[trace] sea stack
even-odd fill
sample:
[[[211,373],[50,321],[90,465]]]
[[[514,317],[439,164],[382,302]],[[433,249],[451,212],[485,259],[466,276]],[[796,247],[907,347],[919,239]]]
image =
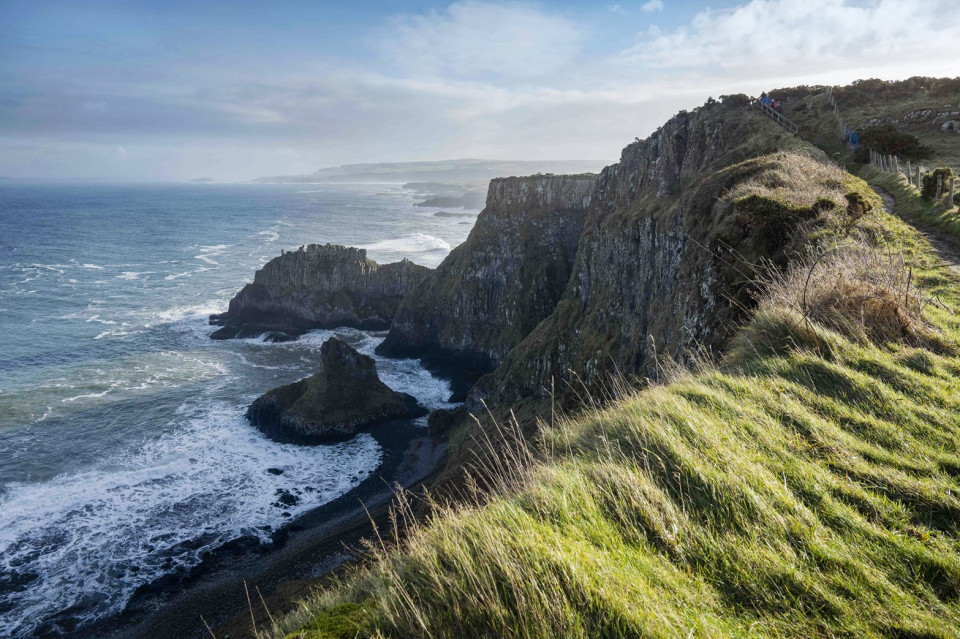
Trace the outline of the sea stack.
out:
[[[246,415],[250,422],[270,438],[280,442],[310,444],[331,443],[350,439],[364,428],[389,420],[423,415],[427,412],[418,406],[416,399],[409,395],[391,390],[378,377],[374,360],[370,357],[362,354],[337,338],[330,338],[321,347],[322,369],[317,373],[294,383],[274,388],[255,400],[249,408]]]
[[[294,339],[311,329],[345,327],[367,330],[385,330],[389,328],[403,297],[429,273],[430,269],[405,259],[399,262],[381,265],[368,258],[364,249],[332,245],[311,244],[273,259],[256,272],[253,283],[247,285],[230,301],[227,313],[210,316],[210,323],[222,327],[211,335],[213,339],[243,338],[264,335],[270,341],[284,341]]]

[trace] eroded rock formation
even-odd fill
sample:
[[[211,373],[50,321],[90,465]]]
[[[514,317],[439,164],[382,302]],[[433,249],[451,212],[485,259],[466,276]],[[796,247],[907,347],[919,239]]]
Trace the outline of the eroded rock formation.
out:
[[[257,428],[276,441],[300,443],[329,443],[351,438],[364,428],[379,422],[425,414],[412,396],[393,391],[379,379],[373,359],[358,352],[337,338],[330,338],[321,347],[322,370],[317,373],[294,383],[274,388],[255,400],[247,410],[247,417]]]
[[[431,270],[407,260],[382,266],[367,258],[365,250],[328,244],[324,245],[311,244],[273,259],[256,272],[253,283],[247,285],[230,301],[228,312],[211,317],[211,323],[223,326],[211,336],[216,340],[267,334],[273,340],[292,339],[311,329],[322,328],[350,327],[371,330],[383,330],[389,327],[403,297],[421,281]]]
[[[493,406],[506,406],[521,399],[545,395],[553,383],[558,394],[600,392],[611,375],[658,377],[658,363],[668,358],[684,363],[698,349],[718,350],[738,322],[750,301],[747,263],[775,255],[776,247],[764,245],[757,227],[745,223],[725,196],[734,187],[771,168],[760,161],[743,161],[794,143],[785,134],[732,101],[727,105],[714,102],[691,113],[682,112],[645,140],[626,146],[619,163],[605,168],[597,180],[571,276],[554,311],[509,352],[495,372],[481,379],[471,390],[466,409],[479,412],[481,398]],[[783,239],[790,233],[785,225]]]
[[[390,356],[416,356],[435,366],[477,374],[492,371],[520,341],[553,311],[569,279],[596,177],[590,174],[571,176],[544,175],[495,179],[490,184],[486,204],[467,240],[457,248],[405,298],[378,353]]]

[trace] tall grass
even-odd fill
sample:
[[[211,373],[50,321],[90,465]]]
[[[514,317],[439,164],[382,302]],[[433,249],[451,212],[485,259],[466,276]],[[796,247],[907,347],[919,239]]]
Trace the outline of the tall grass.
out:
[[[276,622],[269,635],[311,638],[370,636],[395,637],[960,637],[960,358],[956,354],[960,336],[960,283],[916,232],[891,215],[874,214],[834,248],[824,248],[772,283],[725,359],[692,372],[675,371],[668,383],[625,394],[605,406],[542,424],[542,438],[530,443],[513,420],[498,424],[484,415],[476,436],[507,443],[484,448],[465,478],[461,501],[441,504],[425,497],[428,515],[413,518],[412,496],[400,494],[395,516],[400,536],[383,531],[367,550],[367,560],[302,603],[299,611]]]

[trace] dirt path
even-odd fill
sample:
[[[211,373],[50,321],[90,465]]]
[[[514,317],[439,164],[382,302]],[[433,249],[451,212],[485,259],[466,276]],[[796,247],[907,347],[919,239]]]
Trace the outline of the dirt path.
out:
[[[904,220],[916,229],[929,243],[939,258],[956,274],[960,277],[960,239],[932,226],[912,218]],[[889,213],[894,214],[895,197],[882,187],[871,185],[874,191],[883,198],[885,210]]]

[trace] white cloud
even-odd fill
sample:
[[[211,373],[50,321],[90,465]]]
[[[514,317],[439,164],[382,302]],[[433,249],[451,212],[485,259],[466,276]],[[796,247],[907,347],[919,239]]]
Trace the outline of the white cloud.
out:
[[[761,73],[786,79],[816,71],[826,72],[841,69],[878,69],[908,62],[916,63],[917,73],[930,74],[921,63],[955,57],[960,39],[960,21],[941,19],[956,8],[952,0],[875,0],[868,4],[844,0],[753,0],[731,10],[718,11],[706,10],[696,15],[691,24],[670,32],[643,34],[635,45],[621,53],[621,60],[654,68],[674,69],[683,68],[756,74]]]
[[[538,7],[529,5],[490,3],[469,0],[452,4],[443,11],[432,11],[423,15],[404,15],[391,20],[390,28],[380,33],[380,47],[390,61],[398,65],[408,74],[427,76],[477,77],[490,75],[506,77],[525,78],[547,75],[576,58],[582,47],[584,35],[576,23],[562,16],[547,13]]]
[[[662,0],[650,0],[641,6],[641,10],[647,12],[658,11],[662,11],[664,8],[664,4]]]

